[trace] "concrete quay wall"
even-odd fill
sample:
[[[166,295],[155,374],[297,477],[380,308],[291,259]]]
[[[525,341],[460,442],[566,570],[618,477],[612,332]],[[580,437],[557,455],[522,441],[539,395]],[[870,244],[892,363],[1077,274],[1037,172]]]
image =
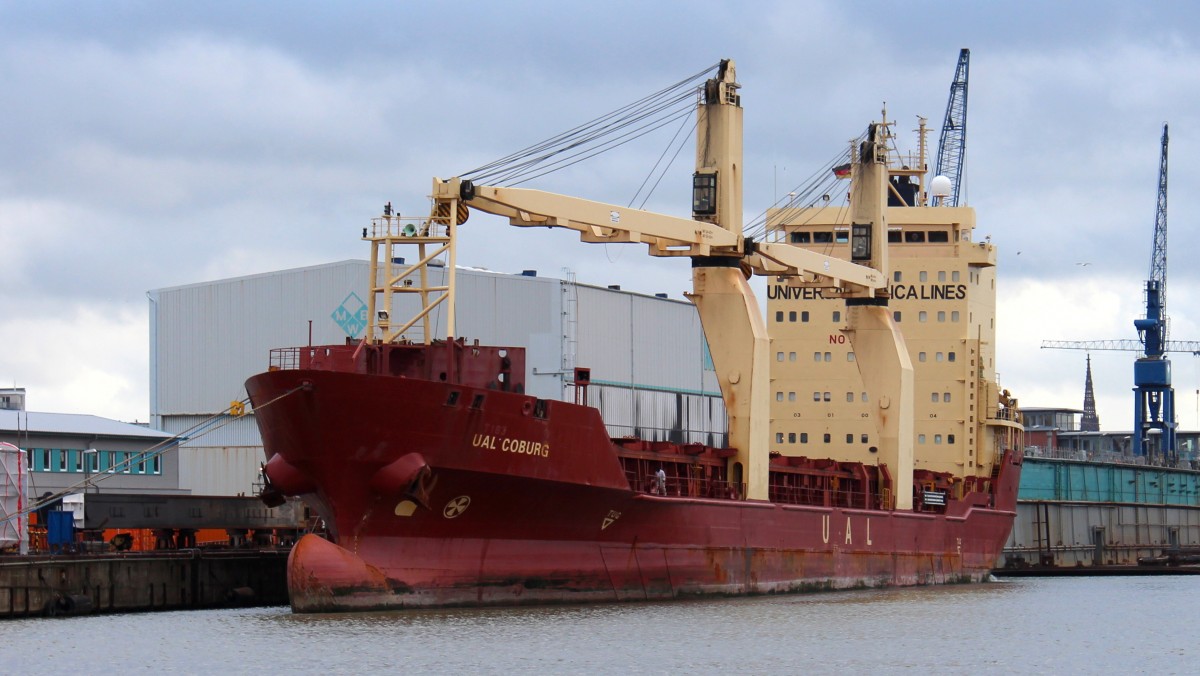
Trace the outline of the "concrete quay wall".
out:
[[[166,552],[129,552],[120,554],[21,556],[0,556],[0,618],[95,612],[99,613],[227,607],[238,605],[284,605],[288,603],[286,580],[287,550],[193,550]]]

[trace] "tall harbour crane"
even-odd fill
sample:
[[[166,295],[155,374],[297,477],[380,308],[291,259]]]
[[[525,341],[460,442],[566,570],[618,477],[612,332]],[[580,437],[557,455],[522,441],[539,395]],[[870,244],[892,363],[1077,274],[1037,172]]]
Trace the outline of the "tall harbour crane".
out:
[[[1143,352],[1134,363],[1135,408],[1132,450],[1135,456],[1146,455],[1149,448],[1149,431],[1157,428],[1161,433],[1159,450],[1165,459],[1173,460],[1176,453],[1175,399],[1167,352],[1189,352],[1200,355],[1200,341],[1168,341],[1166,306],[1167,223],[1168,125],[1163,124],[1157,200],[1149,276],[1145,285],[1145,317],[1134,321],[1139,340],[1075,341],[1043,341],[1042,348],[1098,350],[1133,350]]]
[[[958,206],[965,150],[969,60],[970,50],[963,47],[960,51],[941,132],[937,160],[935,167],[935,176],[945,176],[950,179],[952,192],[945,198],[944,204],[948,206]]]

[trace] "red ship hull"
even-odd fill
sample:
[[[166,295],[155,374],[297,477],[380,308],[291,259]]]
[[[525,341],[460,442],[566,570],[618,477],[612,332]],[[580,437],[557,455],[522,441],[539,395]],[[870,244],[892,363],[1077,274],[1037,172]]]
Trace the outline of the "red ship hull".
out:
[[[746,595],[860,587],[901,586],[984,580],[994,566],[1014,520],[1020,455],[1006,454],[988,494],[949,502],[940,514],[706,497],[682,484],[670,495],[651,495],[627,475],[596,409],[558,401],[541,401],[523,394],[426,379],[330,370],[326,367],[265,372],[247,381],[268,458],[267,477],[281,493],[304,496],[327,523],[332,541],[308,534],[291,551],[288,579],[292,608],[299,612],[657,599],[705,595]]]

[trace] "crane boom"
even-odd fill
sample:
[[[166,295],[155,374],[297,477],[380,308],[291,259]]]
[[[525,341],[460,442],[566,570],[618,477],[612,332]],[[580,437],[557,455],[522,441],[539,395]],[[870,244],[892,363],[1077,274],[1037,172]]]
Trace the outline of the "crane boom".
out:
[[[1168,169],[1168,125],[1164,123],[1161,140],[1161,150],[1153,243],[1149,275],[1148,279],[1158,283],[1159,303],[1165,313],[1166,306],[1167,256],[1167,191]],[[1164,323],[1163,332],[1165,340],[1167,328]]]
[[[1131,339],[1114,339],[1108,340],[1071,341],[1059,340],[1042,340],[1041,349],[1066,349],[1092,351],[1118,351],[1141,352],[1145,347],[1140,341]],[[1166,341],[1162,352],[1170,352],[1200,354],[1200,341]]]
[[[960,52],[953,80],[950,87],[950,93],[940,137],[937,161],[935,167],[935,175],[945,176],[951,180],[952,192],[946,199],[949,206],[958,206],[966,139],[968,79],[970,50],[963,47]]]
[[[770,423],[770,341],[757,300],[742,270],[777,276],[803,276],[806,281],[831,280],[841,286],[847,307],[847,337],[857,357],[856,363],[880,410],[873,416],[880,438],[879,459],[892,475],[895,510],[912,508],[913,446],[913,366],[887,304],[888,257],[885,209],[888,180],[886,133],[879,122],[872,124],[853,161],[851,188],[851,262],[779,243],[755,244],[742,238],[742,110],[732,61],[723,61],[717,77],[707,81],[697,115],[697,153],[693,187],[692,220],[534,190],[481,186],[459,177],[433,180],[431,223],[451,229],[465,219],[459,209],[464,206],[506,217],[512,225],[568,228],[579,232],[582,241],[646,243],[652,256],[686,256],[692,258],[693,292],[689,295],[699,313],[729,417],[729,440],[737,455],[729,459],[731,481],[745,484],[747,498],[768,499]]]

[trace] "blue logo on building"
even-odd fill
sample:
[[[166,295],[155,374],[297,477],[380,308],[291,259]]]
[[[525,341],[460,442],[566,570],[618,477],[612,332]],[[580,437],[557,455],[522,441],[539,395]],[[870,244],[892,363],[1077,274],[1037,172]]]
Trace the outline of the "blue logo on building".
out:
[[[367,305],[352,291],[338,308],[332,313],[331,317],[345,332],[351,338],[357,338],[367,325]]]

